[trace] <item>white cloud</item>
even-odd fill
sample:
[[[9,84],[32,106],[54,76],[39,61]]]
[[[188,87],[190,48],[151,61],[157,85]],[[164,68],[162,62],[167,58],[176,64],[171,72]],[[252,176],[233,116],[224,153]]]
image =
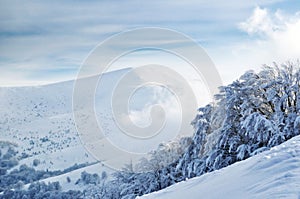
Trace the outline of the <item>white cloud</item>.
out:
[[[209,51],[221,73],[224,80],[227,83],[238,77],[247,70],[252,69],[256,70],[260,69],[263,64],[268,64],[270,65],[274,62],[281,63],[287,61],[295,61],[300,58],[300,13],[288,14],[280,10],[277,10],[273,12],[264,8],[256,7],[250,17],[243,22],[238,24],[237,27],[242,31],[250,35],[244,39],[226,46],[219,47],[213,51],[210,49]]]
[[[290,15],[278,10],[274,13],[271,12],[266,9],[264,9],[257,7],[254,11],[252,16],[245,22],[240,24],[240,27],[248,33],[251,34],[264,34],[265,38],[263,39],[257,40],[255,44],[252,48],[258,47],[273,53],[272,57],[276,58],[280,60],[285,59],[291,59],[300,58],[300,37],[299,39],[300,31],[300,12],[293,14],[295,15]]]
[[[278,55],[286,59],[288,58],[292,58],[292,59],[296,58],[300,58],[300,36],[299,38],[300,32],[300,16],[298,13],[295,17],[291,17],[293,18],[285,24],[285,30],[283,31],[274,31],[272,35],[270,37],[270,42],[273,42]]]
[[[240,23],[239,27],[241,29],[249,34],[253,34],[257,33],[262,34],[268,34],[273,31],[276,27],[274,23],[268,13],[267,9],[261,9],[260,7],[256,7],[251,17],[245,22]]]
[[[285,13],[284,14],[281,10],[277,10],[274,14],[265,8],[256,7],[253,12],[253,13],[246,21],[241,23],[238,25],[241,30],[246,32],[250,35],[254,35],[257,34],[261,36],[266,36],[270,38],[281,36],[285,33],[292,31],[298,31],[295,29],[299,28],[300,13],[296,13],[295,15],[289,15]],[[295,39],[297,38],[292,38]]]

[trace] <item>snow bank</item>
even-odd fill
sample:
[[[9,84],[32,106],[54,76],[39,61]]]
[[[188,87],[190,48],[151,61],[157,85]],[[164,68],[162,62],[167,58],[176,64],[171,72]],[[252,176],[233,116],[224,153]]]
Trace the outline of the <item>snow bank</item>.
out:
[[[137,198],[148,199],[157,199],[161,198],[165,199],[184,198],[194,199],[205,198],[278,198],[300,198],[300,136],[297,136],[286,142],[269,150],[241,162],[236,163],[223,169],[198,177],[182,182],[178,183],[163,190],[150,194]]]

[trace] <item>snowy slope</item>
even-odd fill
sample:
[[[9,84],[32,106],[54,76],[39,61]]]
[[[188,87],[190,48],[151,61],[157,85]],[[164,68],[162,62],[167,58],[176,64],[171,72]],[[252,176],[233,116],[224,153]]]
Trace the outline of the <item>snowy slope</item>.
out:
[[[192,199],[207,198],[213,198],[217,199],[222,198],[280,198],[300,199],[300,136],[297,136],[286,142],[269,150],[243,161],[234,164],[223,169],[181,182],[160,191],[140,197],[144,199],[157,199],[161,198],[165,199],[186,198]]]
[[[81,151],[85,153],[82,148],[78,149],[80,145],[80,140],[78,136],[73,117],[72,108],[72,97],[74,81],[67,81],[43,86],[25,87],[0,88],[0,140],[6,140],[18,144],[19,155],[24,153],[30,156],[37,156],[45,154],[49,155],[50,154],[60,153],[68,148],[74,149],[76,153]],[[129,69],[108,73],[103,76],[104,82],[106,83],[106,88],[101,90],[101,94],[104,96],[112,90],[112,87],[107,85],[113,85],[112,82],[117,79]],[[91,78],[99,78],[96,76],[94,77],[87,78],[83,81],[90,81]],[[92,160],[86,156],[86,161],[90,161]],[[49,168],[50,169],[58,169],[54,167]]]
[[[20,165],[25,164],[38,170],[47,170],[52,171],[59,170],[63,170],[77,164],[93,164],[97,161],[84,148],[78,135],[73,116],[72,101],[74,80],[47,85],[27,87],[0,87],[0,141],[9,141],[17,144],[18,156],[20,158],[19,165],[9,170],[11,171]],[[95,109],[98,120],[104,124],[103,127],[108,137],[113,138],[116,133],[118,128],[114,123],[111,113],[111,97],[115,86],[119,79],[131,69],[127,68],[121,70],[109,72],[102,75],[101,82],[98,86],[95,95]],[[129,107],[133,110],[133,120],[137,123],[143,121],[147,121],[151,104],[157,104],[158,98],[163,96],[166,104],[170,104],[169,97],[170,93],[167,93],[163,90],[154,90],[154,88],[149,87],[136,93],[135,97]],[[102,171],[111,172],[112,170],[107,167],[103,166],[103,162],[97,164],[98,166],[82,168],[72,173],[54,177],[44,181],[50,181],[59,180],[63,186],[67,176],[75,178],[80,177],[80,172],[85,171],[101,174]],[[99,79],[98,75],[82,79],[87,85],[96,78]],[[110,156],[109,151],[102,151],[110,157],[107,162],[112,161],[119,162],[118,158]],[[166,131],[173,132],[172,128],[177,125],[171,125],[178,122],[174,121]],[[143,148],[133,144],[125,144],[121,145],[136,148]],[[35,159],[40,160],[40,164],[36,166],[32,166]],[[159,141],[155,140],[151,143],[157,144]],[[116,141],[120,140],[117,134]],[[68,185],[62,188],[69,188],[69,183]],[[127,139],[121,139],[123,143]],[[145,112],[145,103],[147,106]],[[172,117],[177,114],[171,114]],[[147,148],[143,151],[148,151]]]
[[[64,189],[79,189],[74,184],[79,177],[82,171],[101,174],[104,170],[109,174],[113,170],[100,163],[90,166],[97,161],[88,153],[82,145],[75,126],[72,109],[72,97],[74,81],[67,81],[43,86],[23,87],[6,87],[0,88],[0,141],[9,141],[16,144],[19,158],[21,158],[18,165],[10,170],[11,171],[23,164],[25,164],[37,170],[47,170],[51,171],[67,169],[75,164],[87,164],[87,166],[59,176],[56,176],[43,180],[47,182],[60,181]],[[108,73],[102,75],[104,86],[99,88],[98,101],[95,103],[101,103],[112,89],[113,83],[130,69],[125,69]],[[40,160],[40,164],[36,166],[32,166],[35,159]],[[71,177],[72,183],[66,183],[66,177]],[[87,78],[82,81],[89,81],[93,78],[99,78],[96,76]],[[105,120],[100,114],[99,119]],[[109,118],[105,118],[109,123]]]

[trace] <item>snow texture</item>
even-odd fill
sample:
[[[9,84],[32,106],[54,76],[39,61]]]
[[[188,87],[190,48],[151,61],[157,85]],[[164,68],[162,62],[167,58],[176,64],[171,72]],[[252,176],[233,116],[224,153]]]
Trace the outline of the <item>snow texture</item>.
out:
[[[241,162],[236,163],[220,170],[205,174],[201,176],[178,183],[160,191],[139,197],[141,199],[164,199],[187,198],[192,199],[205,198],[209,199],[230,198],[232,199],[237,198],[291,198],[300,199],[300,136],[297,136],[282,144],[274,147],[270,150],[259,154]]]

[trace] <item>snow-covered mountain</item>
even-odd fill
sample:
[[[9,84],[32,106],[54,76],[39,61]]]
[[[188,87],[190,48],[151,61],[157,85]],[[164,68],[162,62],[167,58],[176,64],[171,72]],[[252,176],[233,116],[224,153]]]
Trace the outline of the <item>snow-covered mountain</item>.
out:
[[[89,154],[82,144],[75,125],[72,106],[72,98],[74,86],[74,80],[41,86],[23,87],[0,87],[0,141],[7,141],[16,144],[17,156],[19,160],[19,164],[8,171],[11,171],[23,164],[33,167],[37,170],[52,171],[63,170],[73,166],[75,164],[82,166],[68,174],[64,174],[43,180],[47,182],[58,181],[63,185],[66,185],[66,176],[71,177],[74,183],[80,177],[81,171],[84,171],[101,174],[102,170],[109,173],[113,170],[105,166],[105,162],[99,162]],[[98,84],[95,94],[95,109],[98,121],[100,121],[107,137],[119,141],[116,135],[118,128],[114,123],[111,111],[111,99],[114,88],[119,79],[131,69],[127,68],[106,73],[101,76],[101,83]],[[162,88],[155,88],[150,86],[135,93],[130,104],[131,118],[135,123],[146,126],[149,121],[151,106],[159,101],[173,110],[179,107],[170,107],[175,104],[172,98],[171,93]],[[99,79],[99,76],[93,76],[79,80],[84,82],[88,85],[95,78]],[[172,121],[165,132],[173,132],[172,128],[176,127],[176,121]],[[142,148],[130,143],[124,146]],[[112,159],[116,162],[120,161],[115,157],[111,157],[108,162]],[[154,148],[158,141],[154,140],[152,146]],[[39,160],[39,164],[34,165],[35,159]],[[70,188],[70,183],[64,187]],[[121,139],[123,143],[127,139]],[[177,114],[172,113],[172,117]]]
[[[149,194],[137,198],[146,199],[163,199],[186,198],[192,199],[205,198],[209,199],[230,198],[232,199],[245,198],[253,199],[251,198],[285,198],[296,199],[300,198],[300,136],[296,136],[290,140],[278,146],[273,147],[269,150],[243,161],[234,164],[220,170],[205,174],[201,176],[178,183],[160,191]]]
[[[72,109],[72,94],[74,81],[67,81],[48,85],[28,87],[6,87],[0,88],[0,140],[10,142],[16,144],[17,155],[16,156],[19,161],[18,165],[10,169],[9,172],[24,164],[37,170],[50,171],[62,171],[75,165],[80,165],[79,167],[74,166],[73,171],[43,179],[43,181],[48,182],[59,181],[64,189],[77,189],[81,187],[75,186],[75,182],[80,178],[81,172],[86,171],[92,173],[97,173],[101,174],[104,171],[110,173],[112,170],[96,160],[90,155],[82,145],[75,126]],[[112,82],[118,78],[129,69],[122,70],[109,73],[103,75],[103,81],[106,82],[105,89],[101,88],[101,93],[104,97],[111,90]],[[71,179],[72,183],[66,183],[66,176]],[[99,78],[96,76],[87,78],[83,81],[90,81],[91,78]],[[34,165],[34,160],[39,160],[39,164]],[[106,115],[100,115],[103,119]]]
[[[42,86],[8,88],[4,87],[0,89],[0,140],[12,142],[17,144],[18,156],[22,157],[19,165],[24,163],[31,167],[33,159],[39,159],[41,162],[36,169],[61,170],[76,164],[97,162],[89,155],[82,145],[75,126],[72,109],[72,94],[74,81],[68,81],[59,83]],[[101,103],[102,97],[109,93],[113,86],[112,82],[130,69],[126,69],[109,73],[103,75],[106,88],[102,88],[99,103]],[[92,78],[99,78],[96,76],[84,79],[88,82]],[[106,115],[100,115],[102,120]]]
[[[23,195],[40,198],[59,193],[69,198],[132,198],[159,191],[143,197],[158,198],[198,198],[202,196],[206,198],[266,198],[270,197],[299,198],[300,174],[299,146],[300,140],[300,102],[299,87],[300,69],[294,70],[292,65],[284,65],[280,68],[265,67],[261,72],[248,71],[231,84],[220,88],[220,93],[216,97],[217,103],[207,105],[198,109],[198,113],[193,121],[194,133],[191,137],[184,137],[173,142],[161,143],[159,148],[148,155],[149,159],[142,159],[136,164],[129,164],[122,170],[110,175],[112,170],[105,166],[109,162],[122,162],[122,157],[115,156],[108,150],[100,150],[108,158],[96,160],[85,150],[78,135],[73,115],[85,107],[80,104],[73,111],[72,106],[73,81],[37,87],[0,88],[0,106],[1,110],[0,129],[0,197],[9,198],[18,198]],[[95,91],[95,110],[97,119],[103,126],[104,134],[102,138],[112,139],[118,130],[111,112],[111,98],[118,79],[131,69],[126,69],[104,74],[101,85]],[[152,106],[158,102],[167,105],[173,104],[172,95],[162,88],[147,87],[142,91],[135,93],[135,99],[129,103],[129,115],[134,122],[142,126],[146,124]],[[141,148],[129,140],[119,139],[115,144],[126,143],[125,147]],[[98,76],[80,79],[88,86]],[[170,124],[178,125],[174,111],[169,118],[174,119]],[[78,116],[88,119],[90,111]],[[172,128],[165,128],[165,132],[172,132]],[[178,110],[175,105],[171,110]],[[136,79],[142,78],[136,75]],[[163,100],[157,98],[163,96]]]

